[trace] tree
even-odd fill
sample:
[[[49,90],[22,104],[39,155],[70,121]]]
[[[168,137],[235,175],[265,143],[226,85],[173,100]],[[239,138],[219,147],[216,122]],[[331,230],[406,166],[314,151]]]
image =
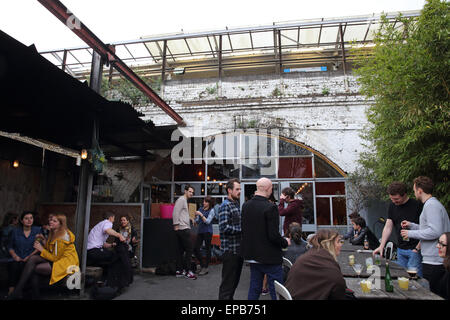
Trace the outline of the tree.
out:
[[[449,83],[450,67],[449,44],[450,19],[448,15],[450,4],[444,1],[428,0],[418,18],[414,19],[399,16],[395,25],[383,16],[381,26],[375,36],[375,46],[371,55],[359,55],[355,72],[361,85],[361,92],[373,101],[367,112],[369,126],[365,130],[363,136],[368,142],[369,151],[361,154],[360,163],[366,168],[372,170],[376,178],[385,186],[395,180],[403,181],[411,186],[414,178],[420,175],[426,175],[433,179],[435,186],[434,194],[439,198],[446,208],[450,210],[450,183],[449,178],[450,156],[450,133]]]

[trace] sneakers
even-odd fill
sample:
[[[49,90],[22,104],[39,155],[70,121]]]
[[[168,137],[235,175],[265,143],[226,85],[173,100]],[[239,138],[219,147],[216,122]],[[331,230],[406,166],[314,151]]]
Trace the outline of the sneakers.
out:
[[[199,271],[199,276],[205,275],[208,274],[208,268],[202,268],[200,272]]]
[[[185,277],[185,278],[194,280],[198,278],[197,277],[192,271],[187,272],[184,270],[182,271],[176,271],[176,277],[178,278]]]
[[[264,296],[269,294],[269,292],[268,288],[263,288],[262,291],[262,295]]]
[[[185,274],[185,276],[187,279],[196,280],[197,278],[197,276],[191,271],[189,271],[189,272]]]
[[[185,277],[186,275],[186,271],[184,270],[182,271],[176,271],[176,277],[178,278]]]

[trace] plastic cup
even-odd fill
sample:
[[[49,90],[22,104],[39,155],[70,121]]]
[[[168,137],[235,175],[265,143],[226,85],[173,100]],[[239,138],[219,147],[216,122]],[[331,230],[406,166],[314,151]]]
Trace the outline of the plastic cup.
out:
[[[364,294],[365,293],[370,293],[371,289],[372,282],[369,280],[362,280],[360,283],[361,288]]]
[[[409,279],[404,277],[400,277],[399,279],[398,277],[398,281],[400,289],[404,290],[408,290],[409,286]]]

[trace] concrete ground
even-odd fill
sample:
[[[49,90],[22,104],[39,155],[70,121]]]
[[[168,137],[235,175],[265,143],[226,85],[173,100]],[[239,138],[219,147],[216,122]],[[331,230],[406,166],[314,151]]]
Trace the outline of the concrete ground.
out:
[[[184,278],[177,278],[174,276],[164,276],[145,273],[135,274],[134,281],[130,287],[126,288],[122,294],[115,298],[115,300],[217,300],[221,278],[222,264],[209,265],[209,273],[203,276],[199,276],[196,280],[192,280]],[[247,300],[248,291],[250,279],[250,267],[244,264],[241,276],[240,282],[234,296],[234,300]],[[271,300],[270,295],[263,296],[261,295],[259,300]]]

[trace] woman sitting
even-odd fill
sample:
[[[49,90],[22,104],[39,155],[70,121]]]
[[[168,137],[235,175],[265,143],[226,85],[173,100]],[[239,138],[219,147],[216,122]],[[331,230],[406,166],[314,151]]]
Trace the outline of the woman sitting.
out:
[[[438,294],[447,300],[450,300],[450,251],[448,247],[450,236],[450,232],[447,232],[441,235],[436,246],[437,247],[439,256],[443,259],[443,265],[444,271],[439,282],[438,287]]]
[[[345,299],[346,284],[337,261],[337,257],[340,253],[343,241],[336,230],[322,229],[317,232],[315,236],[311,239],[312,248],[297,259],[288,274],[287,280],[285,285],[294,300],[306,299],[307,300],[326,300]]]
[[[41,227],[33,226],[34,220],[34,214],[25,210],[20,217],[19,223],[20,223],[18,227],[13,228],[10,234],[8,246],[8,251],[13,260],[14,261],[8,263],[8,275],[9,289],[8,294],[10,294],[14,291],[15,287],[18,282],[26,263],[32,256],[38,252],[38,251],[33,248],[36,236],[41,232]]]
[[[62,214],[53,215],[49,222],[50,230],[48,240],[43,244],[38,241],[34,241],[34,248],[41,254],[30,257],[26,264],[20,279],[12,295],[12,298],[20,298],[23,293],[23,289],[30,279],[32,280],[32,298],[35,299],[39,298],[39,275],[50,276],[50,280],[49,284],[52,285],[63,279],[68,275],[79,269],[79,259],[74,244],[75,240],[75,236],[67,227],[66,216]]]
[[[284,257],[291,261],[294,264],[297,258],[303,254],[308,250],[307,245],[308,243],[302,239],[302,226],[298,223],[294,222],[289,225],[289,231],[288,235],[290,240],[290,244],[287,249],[284,253]]]

